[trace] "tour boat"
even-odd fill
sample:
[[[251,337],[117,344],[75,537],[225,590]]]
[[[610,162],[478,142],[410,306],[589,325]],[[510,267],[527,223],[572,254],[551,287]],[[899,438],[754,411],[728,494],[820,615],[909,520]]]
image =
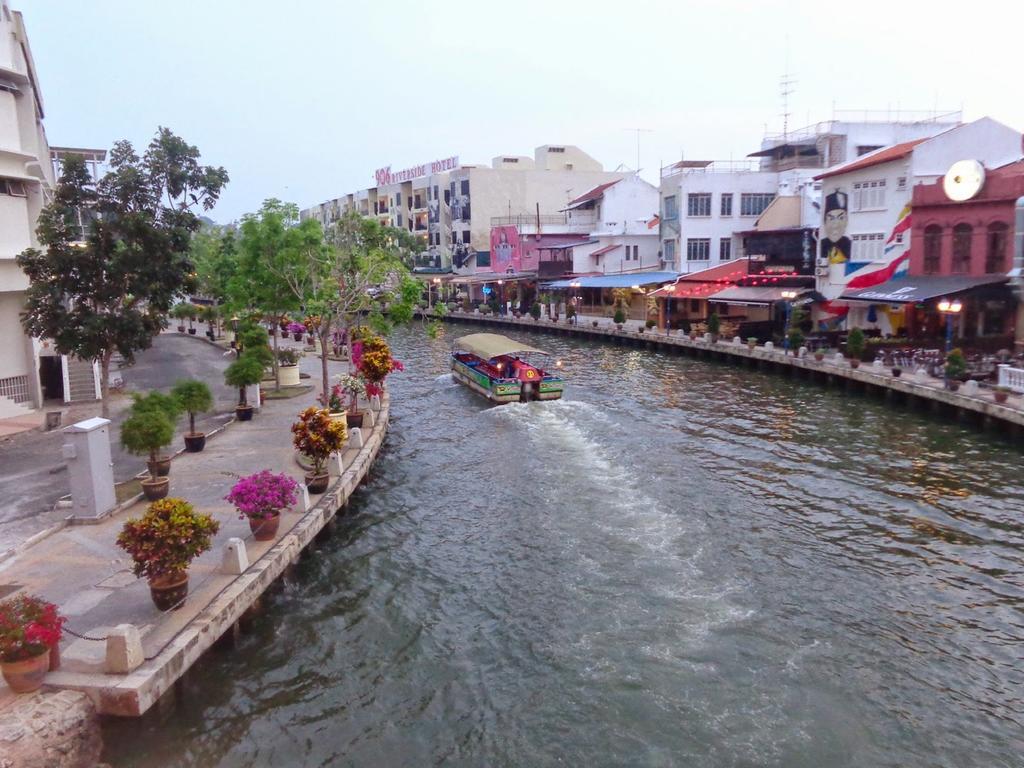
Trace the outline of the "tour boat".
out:
[[[529,354],[547,355],[548,353],[498,334],[478,333],[461,337],[454,341],[452,355],[452,374],[456,380],[495,403],[526,402],[533,400],[556,400],[561,398],[564,385],[563,379],[527,362],[522,356]]]

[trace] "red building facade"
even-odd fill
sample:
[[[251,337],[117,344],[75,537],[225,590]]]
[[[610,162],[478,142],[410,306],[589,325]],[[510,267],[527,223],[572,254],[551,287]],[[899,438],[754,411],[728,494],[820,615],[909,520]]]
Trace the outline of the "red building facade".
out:
[[[913,276],[1006,274],[1010,271],[1013,253],[1014,207],[1017,199],[1024,195],[1024,161],[1019,161],[988,172],[980,192],[967,202],[954,202],[945,195],[941,179],[932,184],[915,186],[911,204],[913,220],[910,254],[909,274]]]

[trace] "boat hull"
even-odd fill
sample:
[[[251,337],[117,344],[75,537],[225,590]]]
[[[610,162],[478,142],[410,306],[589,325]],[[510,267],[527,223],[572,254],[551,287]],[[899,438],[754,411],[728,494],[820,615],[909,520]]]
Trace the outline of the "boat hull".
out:
[[[520,401],[521,395],[521,385],[519,381],[496,382],[480,372],[473,369],[460,361],[453,359],[452,364],[452,373],[455,380],[495,403],[501,404]]]

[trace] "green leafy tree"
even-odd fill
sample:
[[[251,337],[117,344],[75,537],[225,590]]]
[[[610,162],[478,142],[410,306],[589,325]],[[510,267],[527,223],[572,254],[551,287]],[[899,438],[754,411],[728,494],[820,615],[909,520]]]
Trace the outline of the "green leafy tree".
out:
[[[159,449],[170,444],[173,439],[174,427],[171,421],[162,410],[151,408],[134,412],[122,423],[120,433],[121,445],[131,453],[139,455],[148,455],[150,463],[156,463]],[[157,479],[156,475],[151,468],[151,479]]]
[[[246,387],[259,383],[262,378],[264,366],[258,358],[251,352],[243,352],[241,356],[225,369],[225,381],[227,385],[237,387],[239,391],[238,407],[247,407]]]
[[[860,359],[864,352],[865,346],[865,336],[863,330],[859,328],[854,328],[848,333],[846,344],[846,351],[848,359]]]
[[[200,165],[198,149],[161,127],[141,158],[127,141],[117,142],[109,155],[110,170],[95,183],[80,156],[66,159],[52,199],[40,213],[37,233],[42,249],[29,248],[17,256],[17,263],[31,280],[21,321],[28,335],[52,339],[57,352],[99,362],[103,416],[109,415],[108,390],[110,361],[117,352],[130,364],[137,352],[148,348],[162,327],[175,296],[190,286],[193,270],[189,255],[191,235],[201,224],[195,209],[210,210],[216,203],[229,176],[223,168]]]
[[[182,380],[177,382],[171,391],[171,396],[175,398],[181,408],[189,414],[189,435],[195,435],[195,414],[209,411],[213,406],[213,400],[211,391],[207,384],[198,380]]]

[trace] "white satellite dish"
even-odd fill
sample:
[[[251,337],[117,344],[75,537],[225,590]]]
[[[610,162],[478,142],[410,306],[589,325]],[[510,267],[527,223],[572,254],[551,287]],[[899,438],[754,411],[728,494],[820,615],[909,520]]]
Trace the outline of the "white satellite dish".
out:
[[[970,199],[977,195],[984,183],[985,177],[985,169],[981,162],[974,160],[962,160],[953,163],[945,175],[943,181],[944,192],[951,201],[962,202]]]

